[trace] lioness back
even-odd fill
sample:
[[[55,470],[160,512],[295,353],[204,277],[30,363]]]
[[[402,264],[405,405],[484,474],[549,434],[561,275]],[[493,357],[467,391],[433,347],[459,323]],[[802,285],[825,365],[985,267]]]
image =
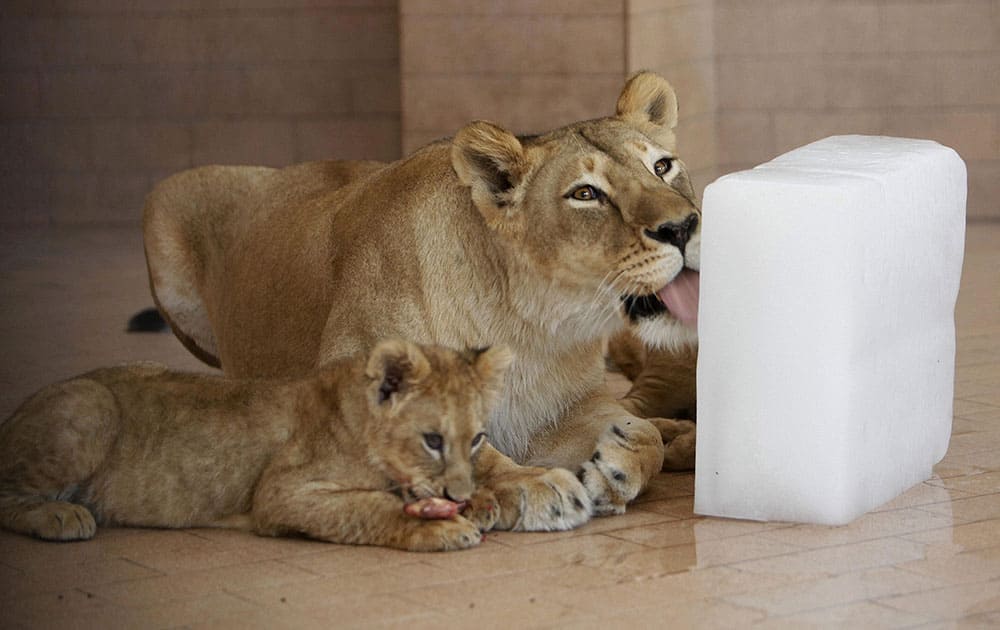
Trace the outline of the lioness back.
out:
[[[323,266],[315,263],[331,258],[330,242],[313,238],[315,234],[329,228],[331,201],[341,197],[347,187],[360,185],[386,166],[381,162],[328,160],[300,164],[281,169],[250,166],[207,166],[181,172],[159,183],[147,198],[144,214],[146,260],[171,260],[174,266],[169,269],[150,264],[150,281],[157,306],[183,344],[197,357],[213,367],[221,367],[219,341],[231,337],[214,330],[207,322],[219,316],[218,303],[251,299],[258,293],[246,291],[245,287],[255,286],[265,295],[287,294],[287,300],[256,300],[245,305],[256,314],[245,324],[253,333],[270,327],[276,346],[289,350],[280,354],[262,345],[254,352],[269,369],[251,372],[226,369],[229,376],[286,376],[305,373],[316,364],[310,349],[297,340],[321,334],[324,307],[329,301]],[[293,303],[302,316],[278,328],[273,318]],[[216,295],[206,290],[207,286],[234,287],[233,291]],[[287,251],[287,238],[301,245],[296,252]]]
[[[303,379],[243,380],[174,372],[160,366],[141,364],[99,370],[47,387],[28,400],[0,428],[0,527],[50,540],[76,540],[92,538],[99,523],[159,527],[225,526],[249,529],[265,535],[293,533],[336,542],[388,545],[408,549],[446,549],[478,544],[480,528],[489,529],[499,516],[490,493],[474,486],[472,461],[484,441],[483,426],[509,358],[503,349],[469,354],[387,340],[366,356],[351,357]],[[404,504],[430,500],[438,496],[468,507],[464,516],[446,512],[447,520],[427,521],[404,514]]]

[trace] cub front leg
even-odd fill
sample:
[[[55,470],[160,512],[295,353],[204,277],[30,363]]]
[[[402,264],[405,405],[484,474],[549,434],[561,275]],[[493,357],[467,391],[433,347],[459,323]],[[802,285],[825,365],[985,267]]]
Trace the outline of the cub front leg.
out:
[[[478,545],[482,539],[479,525],[460,515],[448,520],[425,520],[404,514],[404,502],[395,495],[385,491],[371,490],[346,490],[326,482],[309,482],[302,484],[262,483],[255,494],[252,515],[254,532],[260,535],[300,534],[315,539],[338,543],[385,546],[410,551],[441,551],[463,549]]]
[[[558,468],[546,468],[520,465],[498,451],[491,445],[485,444],[476,461],[475,476],[481,487],[493,493],[499,506],[499,516],[494,525],[496,529],[518,531],[555,531],[573,529],[588,521],[591,515],[591,501],[585,487],[569,470]]]
[[[662,432],[651,422],[628,413],[618,402],[608,396],[594,395],[573,407],[551,432],[537,440],[531,461],[540,465],[564,467],[576,471],[592,502],[594,515],[620,514],[624,512],[626,504],[636,498],[648,485],[653,476],[661,470],[664,462],[664,446]]]

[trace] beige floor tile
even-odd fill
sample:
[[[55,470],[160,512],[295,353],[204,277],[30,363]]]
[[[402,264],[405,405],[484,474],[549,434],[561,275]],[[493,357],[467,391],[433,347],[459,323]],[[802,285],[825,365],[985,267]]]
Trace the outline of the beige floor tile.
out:
[[[1000,493],[1000,471],[987,471],[980,474],[970,475],[955,478],[932,480],[927,483],[938,485],[949,490],[954,490],[964,493],[968,496],[979,496]]]
[[[929,616],[938,619],[955,619],[985,613],[1000,612],[1000,581],[989,581],[937,589],[917,594],[882,598],[878,602],[895,609]]]
[[[122,559],[106,559],[74,565],[62,564],[30,569],[15,576],[0,575],[0,599],[15,599],[30,595],[60,591],[159,576],[159,572]]]
[[[973,393],[969,395],[962,394],[962,398],[971,401],[996,406],[1000,406],[1000,391],[996,390],[995,383],[987,383],[978,383],[967,388]]]
[[[292,557],[282,559],[283,563],[296,567],[317,575],[329,576],[341,574],[350,574],[369,570],[374,566],[387,569],[401,565],[418,563],[425,559],[424,555],[383,548],[330,545],[323,544],[316,553],[298,554]]]
[[[676,519],[689,519],[700,518],[693,511],[693,496],[655,500],[642,503],[638,509],[672,517]]]
[[[1000,462],[1000,431],[994,430],[985,430],[977,432],[958,435],[953,435],[949,443],[948,454],[951,455],[961,456],[987,452],[993,452]]]
[[[332,627],[362,626],[373,623],[395,621],[399,622],[410,621],[415,617],[429,617],[436,616],[438,612],[432,602],[423,602],[404,596],[395,594],[378,596],[361,596],[354,598],[317,602],[313,605],[306,606],[300,610],[305,615],[327,623]]]
[[[832,546],[877,539],[918,531],[944,527],[952,524],[951,517],[910,508],[898,509],[898,510],[875,512],[864,515],[847,525],[835,527],[804,524],[762,532],[762,537],[801,547],[814,548]]]
[[[988,421],[972,420],[959,417],[954,417],[952,423],[952,436],[964,435],[974,433],[993,430],[996,425],[993,421]]]
[[[909,540],[929,544],[950,546],[956,553],[1000,546],[1000,522],[993,520],[988,520],[951,527],[947,527],[904,535],[901,537]]]
[[[969,475],[974,475],[989,471],[989,467],[982,467],[969,464],[964,464],[957,462],[942,462],[934,466],[933,470],[936,477],[944,479]]]
[[[734,566],[742,571],[764,574],[786,574],[819,577],[825,575],[836,575],[901,564],[905,562],[919,560],[925,558],[925,545],[896,538],[881,539],[816,549],[739,563]]]
[[[582,536],[553,541],[532,548],[533,553],[548,555],[565,565],[574,564],[589,566],[599,566],[608,561],[623,557],[631,553],[644,550],[644,546],[608,535],[599,534],[588,536]]]
[[[561,628],[577,628],[601,630],[611,628],[675,628],[715,630],[721,628],[743,628],[764,620],[766,616],[760,611],[734,605],[720,600],[708,599],[675,604],[666,594],[658,603],[650,602],[649,606],[637,609],[626,610],[603,616],[593,616],[583,620],[569,620],[555,626]]]
[[[662,602],[674,604],[760,591],[790,583],[791,577],[776,575],[758,575],[741,572],[728,567],[713,567],[705,569],[696,569],[683,573],[657,576],[643,579],[618,580],[614,583],[588,589],[563,589],[552,594],[553,598],[562,603],[599,615],[607,615],[609,605],[620,611],[643,608]]]
[[[250,589],[262,589],[289,588],[315,580],[317,576],[297,568],[274,561],[266,561],[195,571],[191,571],[158,577],[138,579],[108,584],[87,586],[82,589],[104,599],[121,605],[152,606],[189,599],[211,593],[224,592],[232,593]]]
[[[705,540],[691,544],[677,545],[634,552],[622,557],[610,557],[600,564],[600,568],[613,571],[625,577],[653,577],[667,574],[678,573],[694,569],[725,565],[747,560],[793,553],[801,550],[801,548],[766,539],[757,534],[751,535]]]
[[[316,606],[325,601],[340,599],[354,599],[358,597],[408,591],[422,586],[443,584],[463,580],[464,576],[422,563],[396,565],[383,570],[372,563],[365,571],[311,579],[283,585],[249,586],[243,589],[226,589],[242,598],[267,606],[280,604],[303,609]]]
[[[786,622],[803,627],[850,628],[907,628],[929,622],[928,616],[898,610],[871,602],[865,601],[800,613],[783,618]]]
[[[898,565],[906,571],[936,578],[950,584],[962,584],[995,580],[1000,580],[1000,547],[991,547],[960,552],[958,546],[945,544],[940,546],[928,545],[928,558]]]
[[[970,495],[945,487],[940,483],[946,478],[935,474],[931,479],[908,490],[891,501],[876,508],[873,512],[891,511],[939,503],[945,503],[960,498],[965,498]]]
[[[633,580],[654,578],[672,574],[685,573],[693,569],[702,568],[710,565],[703,565],[699,562],[698,545],[692,543],[662,548],[649,548],[619,557],[610,559],[600,565],[600,569],[612,572],[622,579]]]
[[[962,400],[956,400],[954,408],[954,412],[955,416],[960,418],[984,423],[984,426],[991,426],[996,427],[1000,422],[1000,406],[989,405],[985,404]],[[994,379],[994,383],[1000,381],[1000,375]],[[995,366],[1000,366],[1000,362],[991,365],[1000,370]]]
[[[102,599],[75,589],[69,589],[61,591],[26,597],[4,603],[0,619],[4,625],[20,625],[27,628],[96,628],[108,626],[119,608]]]
[[[116,607],[115,611],[108,619],[108,626],[124,628],[174,628],[183,627],[193,623],[211,621],[217,618],[250,611],[257,609],[255,605],[225,593],[212,593],[205,596],[143,607]]]
[[[270,553],[286,558],[304,554],[319,553],[334,548],[346,548],[339,545],[334,545],[320,541],[290,537],[274,537],[258,536],[250,532],[217,528],[199,528],[185,530],[186,532],[201,538],[218,544],[220,549],[235,550],[242,548],[251,549],[255,553],[260,553],[265,550]]]
[[[621,579],[615,574],[595,568],[579,565],[572,565],[552,569],[536,570],[472,580],[464,579],[454,582],[425,586],[414,585],[401,593],[404,599],[437,609],[442,606],[472,607],[481,609],[492,602],[533,603],[531,599],[559,600],[556,596],[579,592],[600,593],[606,588],[616,585]]]
[[[632,528],[644,527],[677,519],[668,515],[660,514],[644,509],[646,504],[633,507],[629,507],[625,514],[616,516],[595,518],[576,530],[557,532],[490,532],[484,537],[488,541],[492,541],[505,546],[514,547],[530,546],[540,542],[552,542],[559,540],[604,533],[609,533]]]
[[[117,551],[117,546],[125,537],[117,534],[121,531],[135,532],[132,530],[99,529],[95,538],[89,541],[63,544],[54,544],[7,532],[0,531],[0,557],[6,565],[23,570],[48,567],[55,565],[75,565],[117,558],[121,556]],[[147,545],[156,546],[161,540],[157,532],[148,531],[149,537]],[[183,532],[161,532],[172,538],[184,538],[189,536]]]
[[[966,466],[973,475],[976,469],[991,471],[1000,470],[1000,455],[995,451],[985,451],[987,452],[974,453],[962,455],[957,455],[950,458],[949,463],[955,466]]]
[[[569,563],[559,554],[538,552],[532,545],[513,548],[496,543],[492,544],[487,543],[461,553],[443,554],[433,554],[422,561],[427,564],[459,575],[474,574],[482,578],[564,566]]]
[[[186,628],[202,630],[328,630],[336,625],[343,618],[324,619],[300,610],[294,610],[275,606],[270,608],[254,607],[244,611],[227,614],[219,617],[202,620],[189,624]]]
[[[789,524],[697,517],[689,519],[661,523],[640,528],[612,532],[607,535],[652,547],[665,547],[750,534],[789,526]]]
[[[940,586],[941,582],[931,578],[889,568],[808,580],[799,580],[773,588],[749,593],[732,595],[725,598],[727,602],[762,610],[771,615],[784,616],[840,605],[863,602],[875,598],[929,590]]]
[[[917,509],[925,510],[933,513],[944,514],[950,513],[956,523],[969,522],[993,519],[1000,519],[1000,493],[986,495],[959,499],[946,503],[923,506]]]
[[[694,497],[694,474],[690,472],[683,473],[662,473],[654,478],[646,492],[636,499],[636,503],[640,506],[646,502],[683,497]]]
[[[482,598],[467,603],[461,599],[453,599],[446,596],[435,600],[431,613],[434,617],[424,620],[437,623],[436,628],[446,627],[506,630],[512,628],[552,627],[565,623],[577,625],[585,622],[589,615],[540,596],[530,596],[519,599],[506,599],[497,600]],[[407,627],[411,627],[408,620]]]

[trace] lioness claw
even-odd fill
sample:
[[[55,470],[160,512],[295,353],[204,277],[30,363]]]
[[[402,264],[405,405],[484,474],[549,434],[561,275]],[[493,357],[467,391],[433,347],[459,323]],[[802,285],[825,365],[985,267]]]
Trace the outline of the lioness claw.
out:
[[[584,486],[569,470],[554,468],[537,474],[499,485],[493,489],[500,504],[500,517],[495,528],[517,531],[555,531],[572,529],[586,523],[591,517],[591,501]]]
[[[653,471],[658,471],[662,466],[664,450],[661,435],[655,426],[643,420],[636,419],[612,424],[599,439],[591,459],[583,464],[576,476],[585,487],[593,505],[593,515],[600,516],[624,513],[626,504],[638,496],[643,488],[644,479]]]

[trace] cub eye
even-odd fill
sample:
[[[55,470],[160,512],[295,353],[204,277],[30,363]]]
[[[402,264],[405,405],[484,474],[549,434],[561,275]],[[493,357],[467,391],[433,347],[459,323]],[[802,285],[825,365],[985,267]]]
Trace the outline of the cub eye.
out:
[[[487,437],[485,432],[481,432],[475,436],[472,441],[471,445],[473,450],[482,445],[486,437]]]
[[[600,191],[591,185],[584,185],[575,189],[567,196],[577,200],[586,201],[597,200],[600,196]]]
[[[424,443],[430,450],[441,451],[443,447],[443,438],[440,433],[433,432],[423,434]]]
[[[657,176],[661,177],[665,175],[671,169],[673,162],[672,158],[664,157],[657,161],[654,165],[654,171]]]

